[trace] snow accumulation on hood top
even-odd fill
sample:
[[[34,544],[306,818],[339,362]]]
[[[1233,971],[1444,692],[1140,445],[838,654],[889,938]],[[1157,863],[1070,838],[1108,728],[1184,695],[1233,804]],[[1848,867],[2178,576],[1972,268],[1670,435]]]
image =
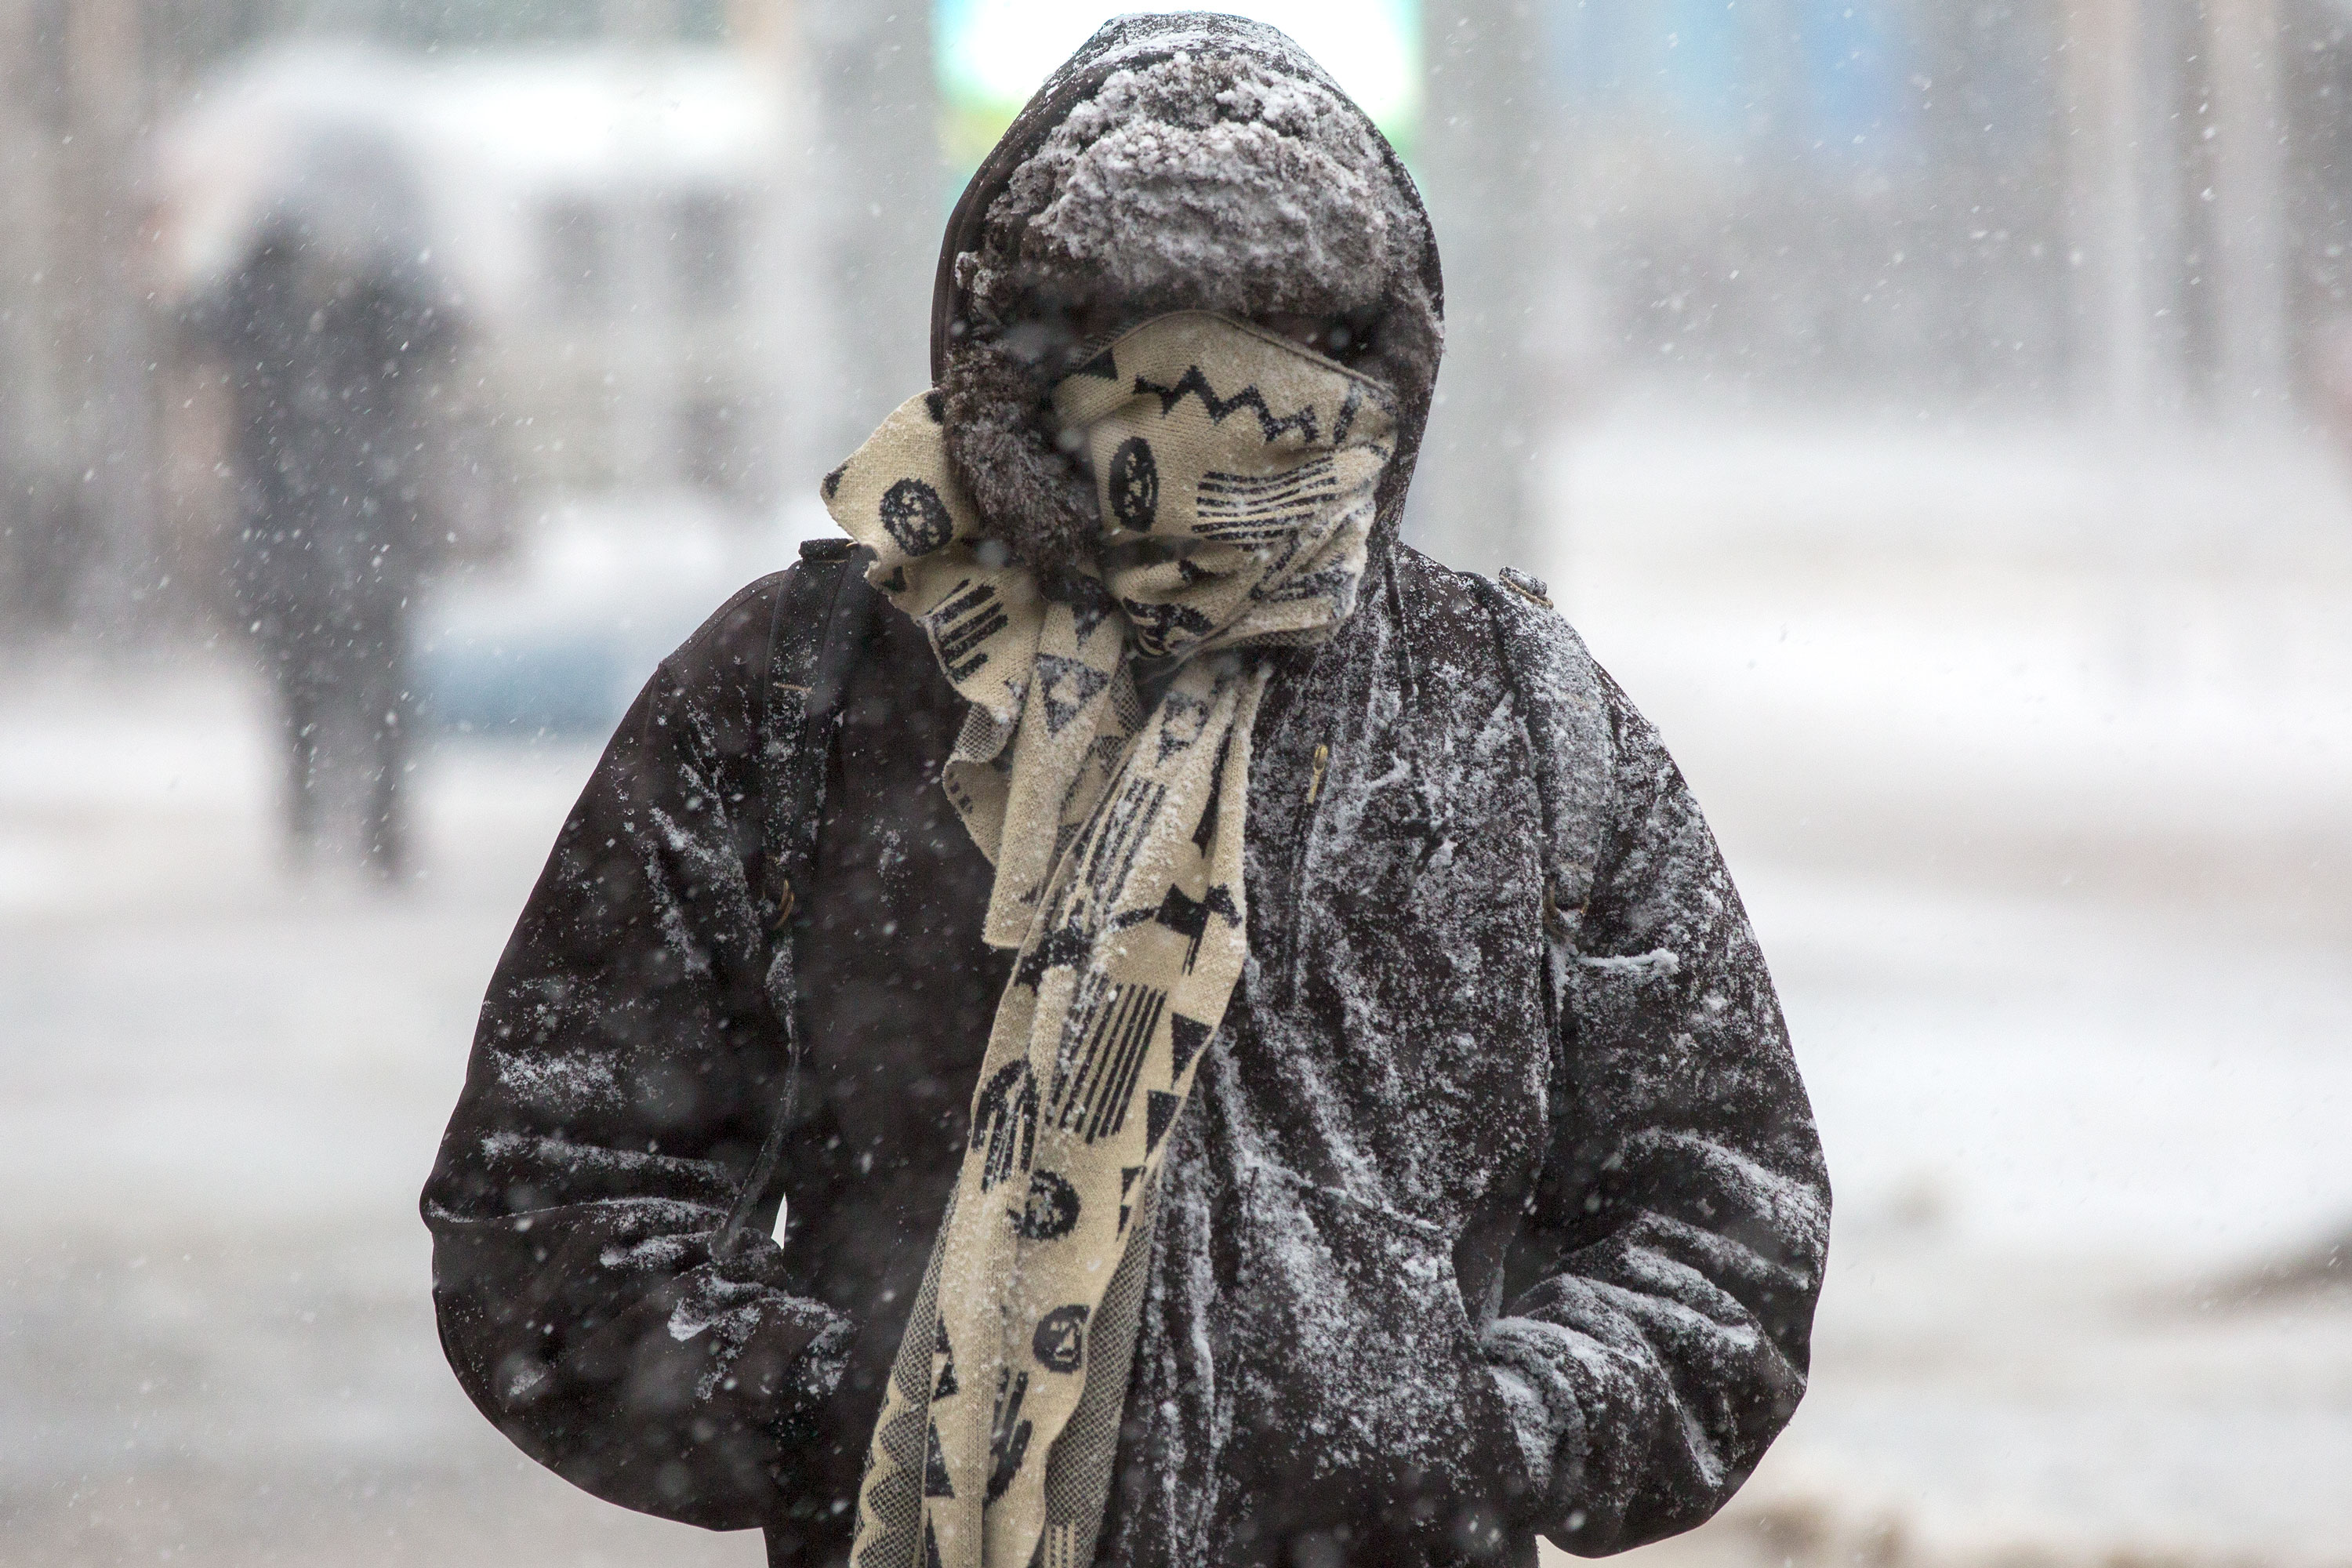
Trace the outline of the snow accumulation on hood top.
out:
[[[1350,330],[1349,363],[1391,387],[1401,406],[1401,455],[1383,484],[1372,552],[1383,553],[1396,531],[1441,353],[1443,291],[1434,236],[1411,177],[1375,125],[1323,68],[1277,29],[1238,18],[1191,13],[1120,18],[1106,25],[1040,89],[972,178],[948,225],[934,292],[933,372],[946,397],[950,451],[987,527],[1052,584],[1096,530],[1091,486],[1060,450],[1041,412],[1046,390],[1103,329],[1182,309],[1345,321]]]

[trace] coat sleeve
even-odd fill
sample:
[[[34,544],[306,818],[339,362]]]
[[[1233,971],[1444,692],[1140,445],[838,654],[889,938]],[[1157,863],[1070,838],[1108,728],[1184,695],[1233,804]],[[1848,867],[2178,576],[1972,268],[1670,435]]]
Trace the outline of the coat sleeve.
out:
[[[772,946],[758,904],[758,714],[775,578],[740,594],[657,671],[629,711],[569,818],[497,969],[481,1013],[467,1079],[422,1201],[434,1245],[434,1296],[446,1356],[478,1408],[525,1451],[607,1500],[715,1529],[767,1523],[799,1432],[837,1380],[850,1333],[845,1319],[786,1288],[781,1250],[763,1229],[717,1259],[712,1246],[779,1106],[787,1054],[766,987]]]
[[[1792,1414],[1806,1385],[1811,1324],[1826,1252],[1830,1194],[1813,1121],[1767,968],[1717,848],[1684,780],[1654,733],[1609,678],[1586,662],[1585,691],[1598,693],[1588,731],[1605,756],[1554,759],[1589,780],[1593,856],[1585,905],[1554,917],[1553,976],[1560,1033],[1546,1166],[1507,1271],[1507,1310],[1484,1335],[1538,1477],[1538,1529],[1570,1552],[1598,1556],[1644,1543],[1704,1522],[1740,1485]]]

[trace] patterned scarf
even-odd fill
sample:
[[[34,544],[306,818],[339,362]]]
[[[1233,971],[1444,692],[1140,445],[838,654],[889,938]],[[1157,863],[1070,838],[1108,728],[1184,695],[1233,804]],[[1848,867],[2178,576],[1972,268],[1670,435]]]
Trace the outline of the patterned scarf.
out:
[[[1045,599],[1026,570],[989,540],[949,467],[936,395],[907,402],[825,485],[834,519],[878,555],[868,579],[926,628],[945,673],[972,708],[943,777],[951,802],[996,870],[984,935],[1020,954],[995,1018],[972,1109],[970,1143],[891,1376],[860,1491],[855,1568],[1087,1568],[1107,1501],[1143,1295],[1157,1173],[1204,1047],[1220,1024],[1247,954],[1243,856],[1252,726],[1271,668],[1249,650],[1323,641],[1352,612],[1395,418],[1379,385],[1274,334],[1225,317],[1188,311],[1154,319],[1117,340],[1054,391],[1064,429],[1082,434],[1105,520],[1096,590],[1075,604]],[[1139,656],[1174,672],[1147,712],[1132,665]]]

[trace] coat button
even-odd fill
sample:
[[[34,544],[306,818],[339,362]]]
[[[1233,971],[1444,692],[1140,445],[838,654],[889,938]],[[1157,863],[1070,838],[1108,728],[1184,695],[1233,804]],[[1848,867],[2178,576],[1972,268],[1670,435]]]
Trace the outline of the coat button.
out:
[[[1545,931],[1553,940],[1565,941],[1571,935],[1568,920],[1561,910],[1555,891],[1547,886],[1543,896],[1542,919]],[[1582,907],[1579,906],[1570,912],[1581,916]]]

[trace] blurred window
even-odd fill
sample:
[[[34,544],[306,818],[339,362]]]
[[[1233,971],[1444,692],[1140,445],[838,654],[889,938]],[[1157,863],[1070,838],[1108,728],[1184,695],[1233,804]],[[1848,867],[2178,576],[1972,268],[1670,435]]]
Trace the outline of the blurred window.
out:
[[[33,0],[18,38],[27,56],[18,63],[30,109],[45,130],[62,134],[69,132],[72,121],[69,85],[71,80],[67,48],[68,0]]]
[[[539,223],[542,276],[547,286],[551,311],[571,319],[589,319],[609,314],[613,304],[612,228],[610,215],[597,202],[583,196],[563,196],[550,202],[541,211]]]
[[[361,9],[373,13],[373,28],[385,36],[422,47],[478,47],[486,46],[587,41],[607,34],[615,20],[610,0],[500,0],[496,4],[464,4],[445,0],[379,0]],[[253,8],[255,0],[230,0],[231,4]]]
[[[741,211],[737,198],[724,192],[702,191],[680,195],[670,203],[670,268],[677,307],[682,314],[719,314],[736,308],[741,287]]]
[[[671,0],[675,36],[681,41],[707,45],[722,45],[729,41],[730,31],[730,5],[727,0]]]
[[[728,401],[707,395],[688,400],[679,411],[679,434],[685,474],[691,484],[709,492],[726,494],[734,491],[738,476],[734,409]]]

